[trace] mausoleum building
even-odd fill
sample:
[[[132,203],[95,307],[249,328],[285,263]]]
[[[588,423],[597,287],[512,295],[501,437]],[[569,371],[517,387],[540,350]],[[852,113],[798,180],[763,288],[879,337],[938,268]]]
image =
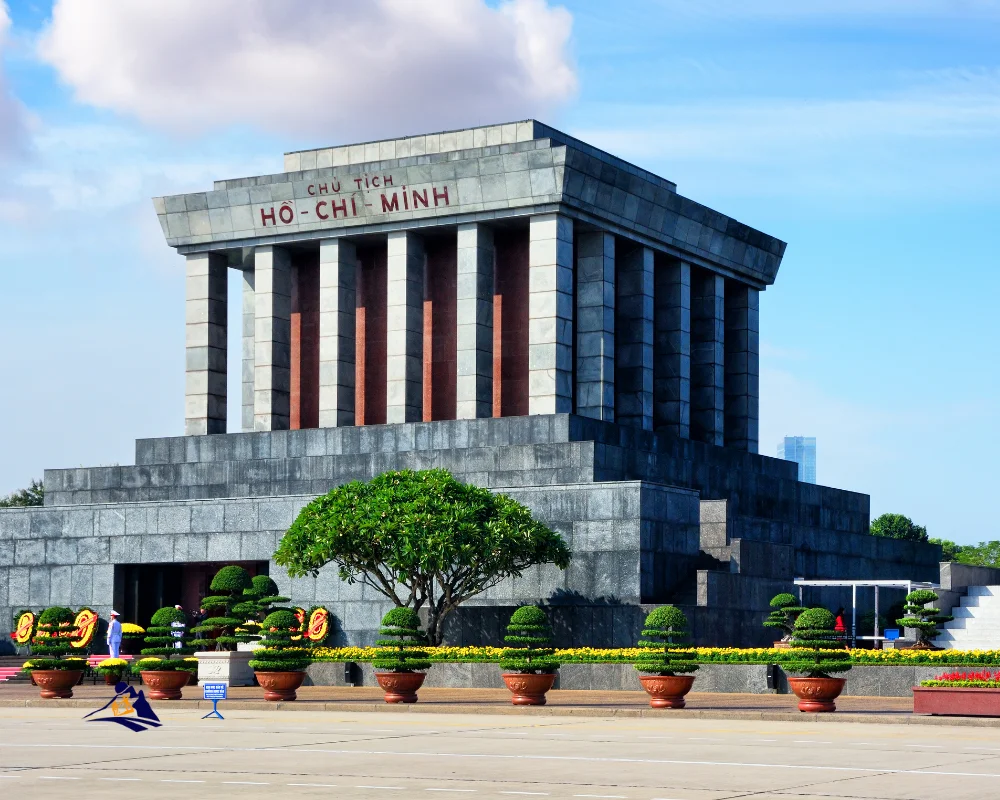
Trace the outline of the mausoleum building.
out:
[[[137,441],[135,466],[45,471],[46,507],[0,511],[0,606],[89,605],[105,612],[114,604],[137,621],[159,602],[193,603],[215,565],[234,561],[271,574],[298,605],[326,604],[337,617],[340,642],[370,642],[386,604],[367,587],[343,585],[329,567],[319,577],[290,581],[269,559],[301,505],[338,484],[393,469],[443,467],[461,479],[510,494],[563,534],[575,556],[566,572],[543,566],[476,599],[454,619],[451,641],[495,643],[510,607],[527,602],[552,603],[563,643],[603,645],[631,643],[644,605],[673,602],[686,607],[701,643],[751,644],[769,639],[759,623],[774,592],[790,589],[792,577],[937,579],[938,547],[870,537],[868,496],[799,482],[796,464],[758,455],[759,293],[774,283],[786,244],[679,194],[675,184],[544,125],[529,121],[291,153],[278,174],[217,181],[209,191],[153,199],[165,238],[186,260],[186,367],[184,436]],[[242,285],[242,351],[228,351],[229,280]],[[241,368],[242,420],[227,420],[227,375]]]

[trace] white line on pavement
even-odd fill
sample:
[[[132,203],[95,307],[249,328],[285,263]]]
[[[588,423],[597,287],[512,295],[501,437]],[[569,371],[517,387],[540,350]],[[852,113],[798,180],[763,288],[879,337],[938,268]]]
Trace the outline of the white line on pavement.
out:
[[[247,781],[222,781],[223,784],[236,785],[270,785],[265,782]]]
[[[39,776],[39,779],[60,780],[79,780],[79,777],[63,776]]]
[[[174,750],[191,750],[222,752],[260,752],[326,754],[352,756],[388,756],[394,758],[404,757],[425,759],[429,757],[462,759],[552,761],[623,764],[645,764],[774,769],[867,773],[893,775],[934,775],[958,777],[1000,778],[1000,773],[915,769],[886,768],[804,764],[789,764],[757,762],[706,761],[696,760],[560,755],[438,752],[423,751],[367,750],[312,747],[298,748],[274,747],[247,748],[235,747],[190,747],[138,745],[44,744],[24,744],[2,743],[0,747],[102,749]],[[362,788],[402,788],[398,787],[357,787]]]
[[[177,783],[204,783],[204,780],[184,779],[161,779],[160,782]]]
[[[365,785],[358,785],[354,788],[370,789],[389,790],[403,790],[403,787],[395,786],[387,786]]]
[[[609,800],[623,800],[627,796],[614,795],[586,794],[577,794],[573,797],[582,798],[601,798]]]
[[[300,783],[289,783],[288,786],[301,787],[329,788],[337,788],[337,785],[331,784]]]
[[[478,790],[472,789],[434,788],[431,788],[425,788],[425,791],[432,792],[441,792],[464,793],[473,793]]]
[[[939,745],[927,745],[911,744],[907,744],[906,747],[919,748],[942,748],[945,746]]]
[[[549,793],[543,792],[514,791],[500,791],[499,794],[518,795],[527,795],[544,796],[548,796]]]
[[[99,778],[99,780],[108,781],[140,781],[143,779],[137,778]]]

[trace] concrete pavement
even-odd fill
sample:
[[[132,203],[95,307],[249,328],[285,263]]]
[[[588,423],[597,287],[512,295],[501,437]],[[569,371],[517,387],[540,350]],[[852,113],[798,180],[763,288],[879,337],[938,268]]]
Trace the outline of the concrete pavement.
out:
[[[676,716],[636,719],[476,714],[297,713],[288,711],[227,711],[225,720],[201,720],[201,710],[157,706],[164,727],[136,734],[116,725],[84,723],[80,708],[0,708],[0,795],[4,798],[100,798],[124,794],[146,798],[204,798],[237,793],[240,797],[303,798],[345,794],[358,800],[466,795],[470,798],[578,800],[723,800],[729,798],[892,798],[896,800],[960,800],[995,796],[1000,774],[1000,731],[991,728],[933,727],[824,721],[707,720]]]

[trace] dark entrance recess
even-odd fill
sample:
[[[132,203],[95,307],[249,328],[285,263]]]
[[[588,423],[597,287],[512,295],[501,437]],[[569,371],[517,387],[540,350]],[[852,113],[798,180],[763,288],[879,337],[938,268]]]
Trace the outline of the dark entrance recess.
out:
[[[212,579],[219,569],[231,563],[237,563],[245,568],[253,576],[268,573],[269,564],[265,561],[255,562],[220,562],[161,564],[115,565],[115,607],[122,616],[123,621],[135,623],[147,627],[154,612],[165,606],[181,605],[188,612],[197,611],[201,598],[206,595]]]

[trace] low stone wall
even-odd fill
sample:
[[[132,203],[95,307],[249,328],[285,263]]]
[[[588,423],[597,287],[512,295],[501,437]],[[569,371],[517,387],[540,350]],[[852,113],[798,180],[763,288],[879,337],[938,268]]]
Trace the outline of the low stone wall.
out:
[[[856,666],[846,674],[845,696],[908,697],[921,680],[934,678],[943,672],[962,668],[931,666],[895,666]],[[786,675],[779,665],[775,675],[775,689],[767,688],[767,666],[744,664],[707,664],[701,666],[696,675],[694,691],[723,693],[790,694]],[[636,669],[629,664],[569,664],[561,667],[554,689],[612,691],[639,691]],[[499,666],[490,663],[460,664],[438,663],[428,671],[424,686],[450,688],[503,688]],[[344,663],[315,663],[308,668],[305,685],[346,686]],[[353,685],[376,686],[373,668],[367,663],[357,663],[352,666]]]

